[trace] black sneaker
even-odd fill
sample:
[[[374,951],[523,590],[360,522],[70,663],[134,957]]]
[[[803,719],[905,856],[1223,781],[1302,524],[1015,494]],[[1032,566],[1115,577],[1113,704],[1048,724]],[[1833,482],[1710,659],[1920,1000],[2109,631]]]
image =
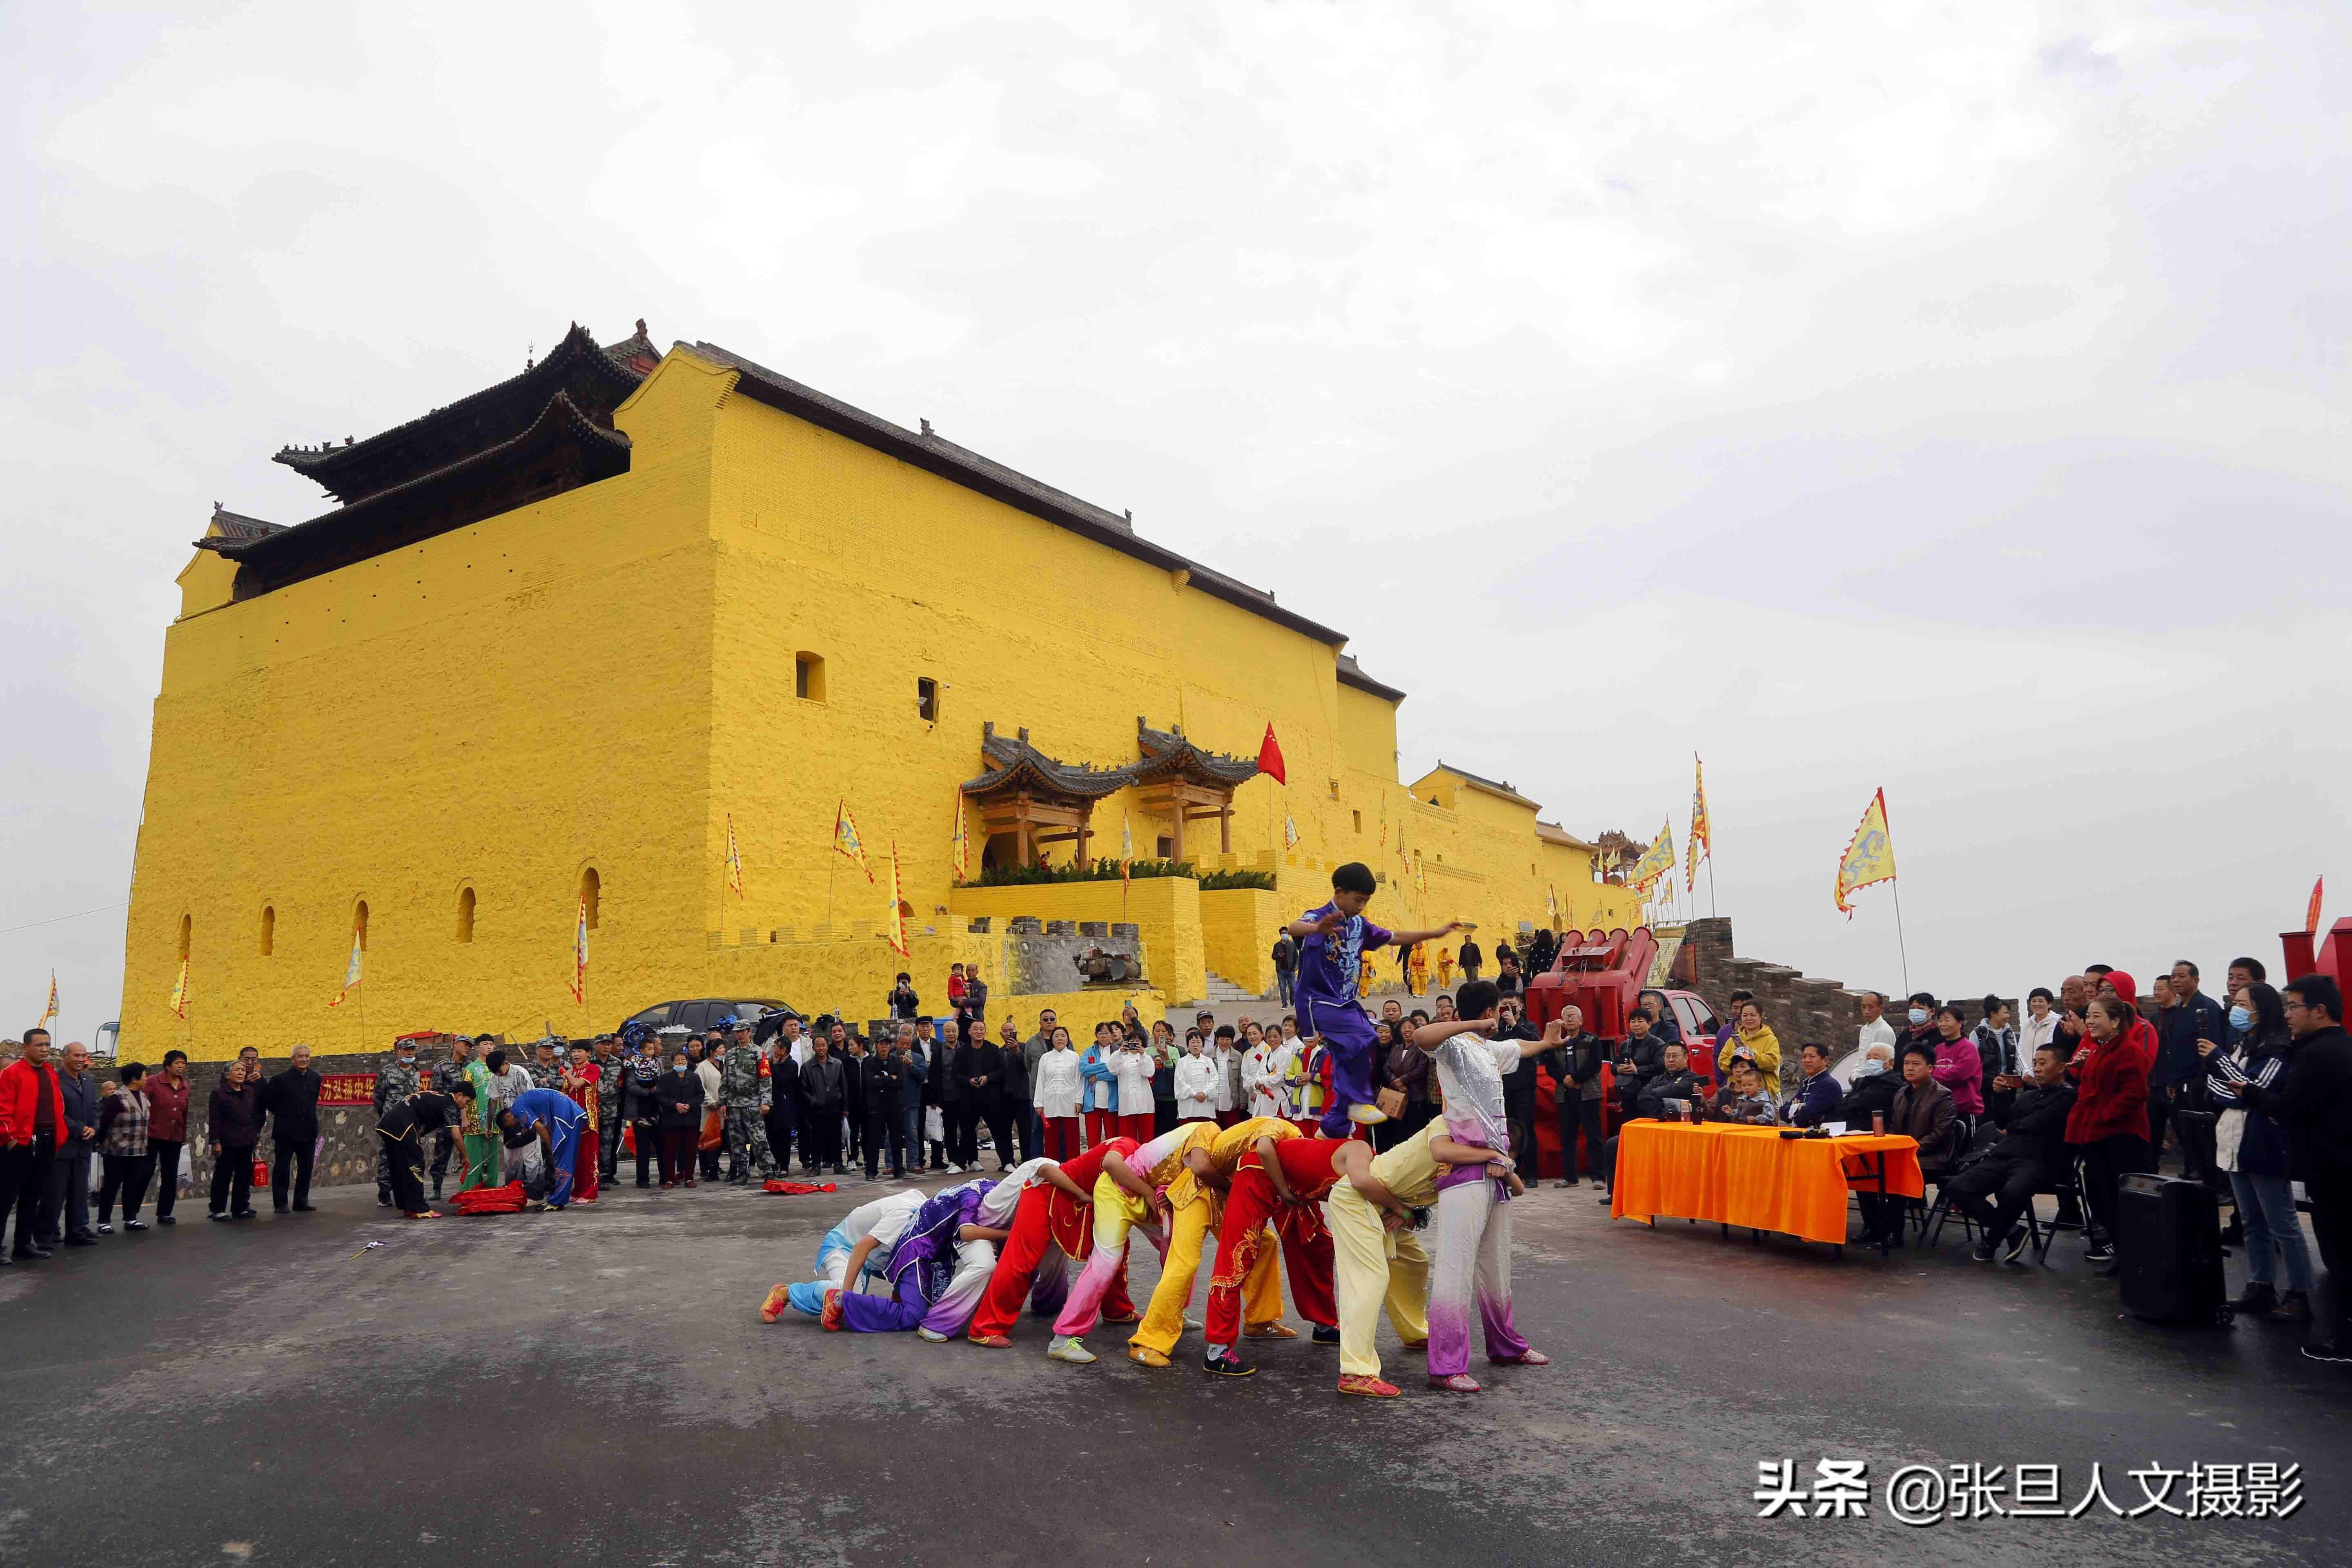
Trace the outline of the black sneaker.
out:
[[[102,1236],[114,1234],[114,1226],[109,1221],[100,1221],[95,1227],[96,1234]]]
[[[314,1205],[305,1203],[299,1203],[291,1205],[291,1212],[301,1213],[310,1213],[316,1212]]]
[[[235,1211],[232,1217],[237,1220],[245,1220],[258,1218],[257,1211],[249,1207]]]
[[[124,1225],[124,1230],[131,1232],[145,1231],[148,1227],[147,1223],[134,1218],[125,1220]]]
[[[2013,1264],[2018,1262],[2030,1245],[2032,1237],[2029,1229],[2022,1226],[2014,1226],[2006,1237],[2001,1252],[2002,1262]]]
[[[1222,1355],[1212,1353],[1204,1355],[1203,1365],[1206,1372],[1213,1375],[1236,1378],[1253,1375],[1255,1370],[1229,1350]]]
[[[2112,1262],[2116,1257],[2112,1245],[2103,1242],[2095,1242],[2086,1248],[2084,1256],[2086,1261],[2095,1263]]]
[[[16,1261],[37,1261],[49,1259],[54,1255],[47,1248],[37,1246],[20,1246],[14,1250],[13,1257]]]
[[[379,1206],[388,1207],[392,1206],[393,1200],[389,1193],[380,1190],[377,1200]]]
[[[2352,1364],[2352,1346],[2339,1339],[2313,1342],[2303,1345],[2302,1350],[2303,1356],[2315,1361],[2336,1364]]]
[[[162,1215],[157,1217],[157,1224],[164,1226],[173,1226],[177,1223],[174,1215]]]
[[[231,1215],[226,1212],[213,1212],[208,1215],[208,1219],[216,1222],[226,1222],[231,1219]]]
[[[1997,1256],[1994,1243],[1989,1238],[1975,1246],[1971,1254],[1972,1260],[1981,1263],[1992,1263]]]
[[[1339,1346],[1341,1342],[1340,1330],[1335,1325],[1318,1324],[1313,1327],[1311,1338],[1313,1343],[1321,1346]]]

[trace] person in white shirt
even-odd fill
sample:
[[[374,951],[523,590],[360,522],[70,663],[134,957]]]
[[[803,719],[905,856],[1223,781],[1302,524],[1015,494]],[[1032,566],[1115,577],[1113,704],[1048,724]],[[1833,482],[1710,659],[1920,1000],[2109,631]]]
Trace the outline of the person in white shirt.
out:
[[[1283,1050],[1279,1036],[1266,1036],[1253,1023],[1244,1030],[1250,1042],[1243,1054],[1242,1084],[1248,1100],[1248,1116],[1288,1119],[1283,1089]]]
[[[1860,1005],[1864,1021],[1859,1027],[1856,1052],[1858,1059],[1873,1045],[1883,1044],[1888,1047],[1891,1054],[1896,1043],[1896,1032],[1882,1016],[1885,999],[1884,994],[1874,991],[1864,992]]]
[[[1135,1138],[1139,1144],[1149,1142],[1154,1134],[1154,1100],[1152,1085],[1156,1063],[1141,1038],[1129,1035],[1121,1041],[1112,1061],[1117,1079],[1117,1109],[1119,1136]]]
[[[1220,1063],[1204,1053],[1202,1042],[1198,1031],[1188,1032],[1184,1046],[1185,1054],[1176,1064],[1174,1084],[1176,1099],[1176,1113],[1180,1121],[1216,1119],[1223,1074]]]
[[[1546,1365],[1549,1359],[1520,1338],[1513,1320],[1510,1270],[1512,1199],[1526,1190],[1511,1162],[1503,1079],[1510,1072],[1537,1070],[1523,1060],[1559,1045],[1563,1020],[1555,1018],[1539,1040],[1483,1038],[1498,1026],[1499,990],[1490,982],[1466,982],[1457,994],[1465,1018],[1425,1025],[1412,1033],[1412,1046],[1432,1057],[1444,1097],[1443,1134],[1431,1147],[1443,1160],[1448,1148],[1495,1151],[1486,1165],[1454,1165],[1438,1178],[1437,1232],[1429,1289],[1428,1381],[1433,1389],[1477,1394],[1481,1386],[1467,1374],[1473,1317],[1483,1325],[1486,1357],[1493,1364]]]
[[[1056,1026],[1051,1032],[1049,1048],[1038,1058],[1032,1078],[1032,1099],[1042,1125],[1041,1145],[1047,1155],[1058,1161],[1076,1158],[1082,1145],[1080,1058],[1073,1048],[1067,1028]]]

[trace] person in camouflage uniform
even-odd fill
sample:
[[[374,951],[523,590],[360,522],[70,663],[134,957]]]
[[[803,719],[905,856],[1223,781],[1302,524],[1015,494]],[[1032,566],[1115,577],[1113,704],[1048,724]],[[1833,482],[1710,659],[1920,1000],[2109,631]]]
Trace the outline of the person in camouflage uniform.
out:
[[[429,1087],[436,1092],[453,1097],[456,1085],[467,1081],[466,1069],[475,1055],[474,1042],[462,1036],[453,1037],[450,1058],[435,1065],[430,1073]],[[458,1135],[453,1125],[444,1125],[435,1133],[434,1152],[429,1173],[435,1200],[438,1202],[453,1152],[457,1151]],[[460,1178],[463,1182],[463,1157],[460,1153]]]
[[[414,1039],[395,1040],[394,1058],[377,1072],[373,1096],[373,1109],[380,1123],[388,1105],[419,1090],[422,1085],[416,1060],[416,1045]],[[379,1206],[393,1206],[389,1153],[380,1147],[376,1165]]]
[[[533,1060],[525,1065],[533,1087],[563,1092],[568,1058],[569,1042],[562,1037],[547,1037],[535,1043]]]
[[[621,1103],[625,1066],[616,1051],[614,1036],[599,1036],[593,1046],[593,1059],[601,1075],[596,1089],[599,1137],[599,1183],[612,1185],[621,1151],[622,1133]]]
[[[720,1063],[724,1145],[730,1155],[729,1179],[731,1184],[748,1185],[755,1163],[763,1181],[777,1174],[763,1121],[769,1103],[770,1085],[761,1073],[761,1054],[753,1043],[751,1024],[746,1020],[730,1020],[730,1038]]]

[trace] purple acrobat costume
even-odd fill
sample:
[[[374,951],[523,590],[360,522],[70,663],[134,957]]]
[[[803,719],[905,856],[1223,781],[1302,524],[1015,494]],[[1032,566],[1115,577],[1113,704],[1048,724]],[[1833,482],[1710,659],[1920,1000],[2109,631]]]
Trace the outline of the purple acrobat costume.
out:
[[[984,1293],[997,1251],[988,1241],[959,1242],[958,1230],[976,1221],[983,1196],[997,1184],[984,1179],[945,1189],[927,1201],[908,1224],[897,1245],[886,1274],[893,1288],[890,1296],[845,1293],[841,1297],[844,1329],[860,1332],[909,1331],[922,1327],[948,1338],[962,1333]]]
[[[1349,916],[1339,933],[1330,938],[1314,932],[1302,940],[1296,995],[1301,1037],[1319,1038],[1330,1053],[1332,1098],[1319,1126],[1326,1138],[1345,1139],[1355,1126],[1349,1113],[1352,1104],[1373,1104],[1376,1093],[1372,1075],[1374,1047],[1373,1021],[1358,1002],[1363,953],[1389,944],[1392,934],[1359,915]],[[1307,911],[1303,920],[1317,922],[1337,909],[1334,903]]]

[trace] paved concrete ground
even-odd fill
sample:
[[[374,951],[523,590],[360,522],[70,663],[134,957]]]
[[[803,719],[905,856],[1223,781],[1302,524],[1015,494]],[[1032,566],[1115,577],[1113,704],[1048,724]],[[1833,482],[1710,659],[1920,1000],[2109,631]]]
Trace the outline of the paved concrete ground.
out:
[[[201,1217],[0,1274],[0,1401],[13,1432],[0,1450],[0,1562],[34,1564],[329,1563],[2341,1563],[2351,1375],[2300,1359],[2291,1329],[2173,1331],[2117,1320],[2112,1284],[2089,1278],[2065,1240],[2048,1271],[1972,1265],[1959,1243],[1887,1262],[1669,1223],[1656,1232],[1606,1218],[1589,1189],[1534,1194],[1518,1208],[1517,1318],[1558,1367],[1502,1370],[1475,1399],[1424,1393],[1381,1405],[1335,1396],[1335,1354],[1301,1340],[1266,1349],[1253,1380],[1209,1381],[1191,1357],[1154,1373],[1120,1360],[1118,1332],[1097,1331],[1097,1367],[1046,1363],[1045,1326],[1025,1321],[1010,1352],[757,1321],[766,1286],[806,1269],[822,1229],[874,1190],[852,1178],[839,1197],[625,1191],[567,1215],[404,1224],[361,1190],[330,1192],[319,1215],[215,1226]],[[1885,1517],[1884,1479],[1901,1463],[2062,1464],[2071,1506],[2098,1460],[2118,1503],[2140,1500],[2123,1470],[2158,1462],[2300,1462],[2310,1500],[2285,1522],[2001,1519],[1906,1530]],[[1759,1458],[1865,1458],[1874,1482],[1868,1521],[1755,1518]],[[1383,1329],[1391,1371],[1413,1373]]]

